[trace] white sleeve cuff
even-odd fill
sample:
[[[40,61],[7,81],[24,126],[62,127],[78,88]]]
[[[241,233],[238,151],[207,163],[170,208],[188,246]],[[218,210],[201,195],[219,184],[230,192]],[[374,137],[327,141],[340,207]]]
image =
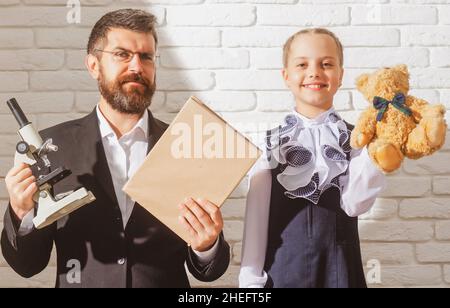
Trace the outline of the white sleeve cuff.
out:
[[[255,268],[245,266],[241,268],[239,276],[239,288],[264,288],[265,285],[268,279],[267,273],[264,270],[260,273],[255,273]]]
[[[202,252],[192,249],[194,253],[195,253],[197,257],[199,262],[203,264],[207,264],[214,259],[215,256],[218,250],[219,240],[219,238],[218,238],[215,243],[209,250]]]
[[[34,214],[34,210],[30,210],[24,217],[21,222],[18,232],[19,237],[20,236],[24,236],[28,234],[32,231],[34,227],[33,222]]]

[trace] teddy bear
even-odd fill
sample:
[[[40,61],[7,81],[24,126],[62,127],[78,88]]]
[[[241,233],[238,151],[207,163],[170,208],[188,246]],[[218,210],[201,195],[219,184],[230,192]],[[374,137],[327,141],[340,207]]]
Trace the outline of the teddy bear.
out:
[[[370,74],[363,74],[357,78],[356,83],[357,88],[370,103],[369,107],[362,113],[351,135],[350,145],[355,149],[360,149],[367,145],[369,155],[378,167],[385,173],[393,172],[400,167],[405,156],[411,159],[418,159],[439,150],[444,145],[447,126],[444,118],[445,108],[442,104],[431,105],[425,100],[409,95],[409,74],[407,66],[402,64],[392,67],[382,68]]]

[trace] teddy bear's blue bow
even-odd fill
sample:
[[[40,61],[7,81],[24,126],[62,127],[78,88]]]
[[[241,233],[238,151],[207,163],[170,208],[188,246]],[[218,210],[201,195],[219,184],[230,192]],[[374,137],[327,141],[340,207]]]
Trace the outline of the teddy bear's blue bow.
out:
[[[385,113],[387,109],[389,104],[391,104],[396,108],[406,115],[411,117],[412,113],[411,109],[407,106],[405,104],[406,96],[402,93],[397,93],[394,97],[392,101],[387,100],[381,97],[375,96],[373,102],[374,107],[379,111],[377,115],[377,120],[378,122],[382,120]]]

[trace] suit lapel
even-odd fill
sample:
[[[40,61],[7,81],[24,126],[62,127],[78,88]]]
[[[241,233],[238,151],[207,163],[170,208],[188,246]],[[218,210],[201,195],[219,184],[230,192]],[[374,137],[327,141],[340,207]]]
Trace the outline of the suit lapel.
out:
[[[151,112],[149,110],[148,113],[148,142],[147,155],[160,138],[164,132],[166,128],[161,126],[157,124]]]
[[[113,184],[111,175],[105,153],[101,137],[96,110],[94,109],[92,113],[87,116],[81,124],[80,135],[77,140],[82,140],[85,142],[80,142],[79,146],[83,147],[83,152],[88,153],[87,157],[95,158],[95,162],[92,170],[96,180],[114,205],[118,207],[118,203]]]

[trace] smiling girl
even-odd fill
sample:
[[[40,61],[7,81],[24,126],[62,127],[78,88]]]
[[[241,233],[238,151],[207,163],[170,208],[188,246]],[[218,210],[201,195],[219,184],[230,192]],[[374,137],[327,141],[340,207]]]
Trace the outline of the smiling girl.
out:
[[[267,133],[265,144],[265,154],[251,173],[247,203],[242,262],[239,280],[240,287],[366,287],[360,252],[357,216],[369,210],[384,185],[384,176],[372,163],[365,148],[357,151],[351,149],[349,143],[352,126],[344,121],[333,108],[333,99],[342,82],[343,74],[343,48],[338,38],[331,31],[315,28],[300,31],[288,39],[283,50],[283,79],[295,98],[296,109],[286,117],[283,124]]]

